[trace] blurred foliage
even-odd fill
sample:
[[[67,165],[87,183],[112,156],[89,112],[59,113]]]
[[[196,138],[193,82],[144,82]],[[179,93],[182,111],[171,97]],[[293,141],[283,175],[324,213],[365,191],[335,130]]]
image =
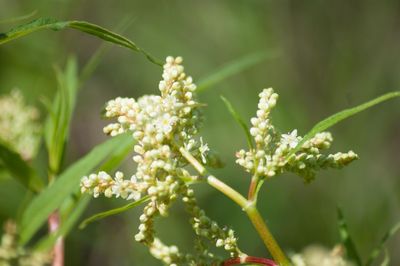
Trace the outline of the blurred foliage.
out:
[[[208,76],[227,62],[251,53],[279,51],[279,55],[265,60],[204,92],[200,97],[207,106],[205,116],[204,135],[210,146],[219,152],[227,166],[216,174],[243,193],[247,190],[248,176],[234,164],[234,152],[246,146],[246,139],[219,98],[220,93],[227,97],[247,122],[256,109],[257,95],[263,87],[273,87],[280,95],[280,104],[272,116],[282,132],[297,126],[300,134],[307,132],[315,122],[337,111],[357,104],[400,87],[400,60],[398,31],[400,24],[400,2],[395,0],[378,1],[366,0],[345,1],[245,0],[235,1],[121,0],[112,4],[91,0],[66,0],[46,1],[0,0],[0,21],[28,14],[37,9],[37,17],[52,17],[62,20],[84,20],[110,28],[114,27],[127,15],[134,17],[133,25],[124,33],[159,59],[169,55],[182,55],[196,82]],[[367,111],[333,128],[336,149],[352,149],[360,155],[360,160],[342,171],[327,171],[319,174],[317,181],[310,185],[304,185],[300,178],[290,175],[274,179],[267,183],[259,201],[260,208],[276,237],[286,250],[296,251],[313,242],[332,246],[339,241],[336,217],[336,204],[342,206],[355,243],[361,256],[366,257],[390,226],[400,220],[400,170],[398,163],[400,156],[400,107],[398,99]],[[113,46],[103,59],[98,69],[79,92],[74,115],[66,161],[70,162],[88,152],[93,146],[106,138],[102,133],[103,122],[100,113],[106,101],[117,96],[137,96],[156,92],[161,69],[132,52]],[[47,111],[41,103],[42,98],[52,101],[57,89],[53,65],[65,65],[68,55],[76,54],[79,63],[83,65],[101,43],[96,39],[71,30],[58,33],[43,31],[0,47],[0,93],[5,93],[16,87],[21,89],[29,102],[41,108],[43,120]],[[138,209],[90,225],[82,231],[76,230],[67,238],[67,265],[158,265],[142,246],[134,241],[133,236],[138,224]],[[240,237],[239,242],[245,251],[254,255],[267,256],[261,241],[240,209],[222,195],[205,185],[197,185],[201,204],[220,224],[231,224]],[[178,205],[171,213],[169,220],[158,223],[163,238],[184,246],[190,246],[192,236],[183,211]],[[0,216],[2,220],[18,216],[18,209],[27,199],[20,184],[5,177],[1,177]],[[122,200],[93,201],[85,216],[125,204]],[[397,234],[387,243],[393,265],[400,265],[400,238]],[[18,23],[2,23],[0,32],[4,32]]]

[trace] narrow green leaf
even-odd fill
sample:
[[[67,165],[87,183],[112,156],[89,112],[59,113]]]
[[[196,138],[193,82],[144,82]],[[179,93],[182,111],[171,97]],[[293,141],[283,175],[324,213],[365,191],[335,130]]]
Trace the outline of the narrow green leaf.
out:
[[[34,192],[38,192],[42,189],[44,185],[42,180],[36,173],[34,169],[23,160],[19,154],[8,148],[6,144],[0,142],[0,159],[3,165],[8,171],[11,175],[14,178],[27,188]]]
[[[92,35],[104,40],[127,48],[136,52],[142,53],[148,60],[157,65],[162,66],[163,64],[160,60],[154,57],[144,50],[136,45],[134,42],[123,36],[104,28],[94,24],[83,21],[59,21],[55,19],[51,18],[39,18],[29,23],[21,25],[5,33],[0,33],[0,44],[2,44],[29,34],[43,29],[60,30],[67,28],[75,29],[82,32]]]
[[[367,266],[372,265],[372,264],[376,258],[380,255],[380,253],[384,250],[385,244],[389,239],[399,231],[400,231],[400,222],[398,222],[387,232],[385,234],[377,246],[377,247],[374,248],[370,255],[366,264]]]
[[[391,92],[378,97],[374,99],[352,108],[346,109],[328,117],[315,125],[304,137],[298,144],[295,149],[290,152],[287,157],[288,157],[299,151],[304,143],[316,135],[316,134],[329,128],[343,120],[348,118],[358,113],[376,105],[387,100],[400,96],[400,91],[394,91],[396,92]]]
[[[59,207],[68,196],[78,190],[81,177],[88,174],[107,157],[113,154],[121,146],[133,146],[133,138],[128,134],[123,134],[123,135],[115,137],[93,148],[90,152],[67,169],[48,187],[40,194],[32,200],[31,204],[27,208],[22,217],[20,228],[20,240],[22,244],[27,243],[35,233],[45,222],[48,216]]]
[[[339,231],[341,240],[343,244],[346,249],[348,259],[357,264],[355,265],[361,266],[363,265],[354,243],[349,233],[349,231],[342,211],[338,206],[337,210]]]
[[[276,52],[269,53],[263,52],[258,52],[256,53],[250,54],[233,61],[229,62],[224,65],[218,70],[214,71],[213,73],[206,77],[202,79],[198,82],[197,92],[201,92],[208,89],[213,86],[227,78],[239,73],[267,59],[273,58],[277,56]]]
[[[125,145],[121,145],[118,147],[116,147],[114,153],[107,157],[107,161],[101,165],[100,170],[103,171],[108,172],[113,170],[120,165],[122,161],[126,159],[131,152],[132,152],[135,141],[132,139],[131,141],[126,143]]]
[[[35,245],[34,250],[38,251],[42,251],[49,250],[55,243],[59,237],[65,237],[72,229],[76,224],[78,220],[83,213],[91,199],[87,194],[85,196],[78,198],[75,203],[72,207],[72,211],[65,217],[67,218],[62,221],[60,228],[55,232],[46,236],[42,239]]]
[[[49,162],[50,168],[53,174],[59,172],[64,154],[64,148],[69,136],[70,124],[75,105],[79,83],[78,80],[78,76],[77,63],[75,58],[69,58],[64,72],[58,70],[56,71],[58,83],[58,92],[56,96],[52,107],[46,122],[44,136],[46,145],[49,155]]]
[[[121,207],[116,208],[106,211],[96,214],[86,219],[79,225],[79,229],[83,229],[89,224],[107,217],[121,213],[127,211],[144,203],[150,200],[150,196],[145,196],[139,200],[128,204]]]
[[[250,134],[249,129],[247,125],[236,110],[235,110],[233,106],[225,97],[221,96],[220,96],[225,105],[232,116],[241,127],[246,135],[247,141],[250,148],[251,149],[255,148],[253,147],[252,138]]]

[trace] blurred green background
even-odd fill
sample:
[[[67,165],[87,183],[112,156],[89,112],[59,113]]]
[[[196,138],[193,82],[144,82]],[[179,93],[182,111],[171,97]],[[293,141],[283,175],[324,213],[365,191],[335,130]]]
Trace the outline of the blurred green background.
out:
[[[207,104],[203,134],[211,148],[219,152],[227,167],[217,172],[219,177],[245,194],[250,178],[235,162],[234,152],[246,146],[245,138],[239,126],[235,123],[219,98],[221,94],[228,98],[247,121],[255,114],[258,94],[265,87],[273,87],[280,95],[278,106],[273,113],[274,124],[284,132],[298,127],[300,134],[305,134],[312,125],[330,114],[365,101],[384,93],[400,88],[400,2],[396,0],[273,1],[261,0],[222,1],[128,0],[113,1],[77,0],[30,1],[16,0],[0,0],[0,20],[25,14],[37,10],[37,16],[85,20],[113,29],[125,18],[132,18],[133,22],[124,34],[157,57],[162,58],[168,55],[182,55],[187,72],[197,80],[206,77],[228,62],[256,52],[272,54],[270,58],[214,86],[200,95],[201,101]],[[267,182],[263,189],[259,204],[261,211],[274,234],[286,251],[299,251],[308,244],[318,243],[330,247],[339,242],[336,214],[336,205],[342,207],[355,241],[364,259],[390,226],[400,220],[400,100],[393,100],[358,115],[332,128],[335,139],[332,151],[345,151],[352,149],[359,154],[360,160],[343,169],[320,172],[316,181],[309,185],[304,185],[301,178],[291,175],[284,175]],[[102,60],[97,70],[80,91],[74,118],[67,161],[72,162],[106,139],[101,128],[107,123],[101,119],[100,114],[105,102],[118,96],[137,96],[156,93],[162,69],[150,63],[141,55],[114,45]],[[6,93],[16,86],[23,91],[29,102],[41,108],[43,119],[46,114],[40,102],[41,97],[50,99],[57,89],[53,65],[63,66],[68,55],[75,54],[82,66],[102,42],[97,39],[71,30],[59,32],[43,31],[0,46],[0,93]],[[66,265],[160,265],[134,237],[138,224],[139,209],[95,223],[82,231],[77,229],[66,239]],[[237,232],[241,248],[250,255],[268,256],[257,234],[244,214],[236,205],[207,185],[196,185],[200,205],[221,224],[231,225]],[[165,242],[190,247],[192,236],[183,207],[178,204],[173,209],[168,219],[160,220],[158,226]],[[24,200],[24,192],[20,185],[11,180],[3,180],[0,184],[0,220],[17,216],[18,205]],[[93,200],[84,216],[125,204],[123,200],[101,200]],[[400,234],[389,241],[388,247],[392,257],[392,265],[400,265]],[[124,167],[126,173],[134,172],[134,167],[128,159]],[[0,33],[10,29],[14,24],[0,24]]]

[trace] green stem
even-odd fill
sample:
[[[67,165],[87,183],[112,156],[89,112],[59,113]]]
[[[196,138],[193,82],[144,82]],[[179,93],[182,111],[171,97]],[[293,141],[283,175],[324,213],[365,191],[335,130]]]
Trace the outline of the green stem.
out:
[[[286,266],[290,265],[290,263],[276,241],[258,210],[255,206],[253,208],[250,204],[250,207],[246,209],[246,213],[253,224],[262,240],[274,259],[278,264],[282,266]]]
[[[254,200],[248,200],[244,197],[238,192],[231,187],[220,180],[214,176],[210,175],[207,178],[207,183],[221,192],[238,204],[247,215],[251,221],[265,245],[276,262],[281,266],[286,266],[290,265],[290,263],[274,238],[271,233],[256,207]],[[207,169],[193,156],[185,149],[182,147],[178,150],[180,150],[181,154],[186,158],[201,175],[207,174]],[[257,192],[257,181],[256,184],[254,191]]]
[[[241,194],[214,176],[211,175],[207,177],[207,181],[210,185],[218,190],[227,196],[240,206],[245,212],[247,208],[249,203]]]

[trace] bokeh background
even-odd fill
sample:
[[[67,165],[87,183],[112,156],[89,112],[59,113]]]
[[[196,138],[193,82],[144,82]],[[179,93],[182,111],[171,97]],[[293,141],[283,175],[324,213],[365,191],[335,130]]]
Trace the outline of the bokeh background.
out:
[[[214,86],[200,95],[201,101],[207,104],[203,134],[212,149],[218,151],[226,164],[225,168],[217,172],[219,177],[245,194],[250,177],[234,163],[234,152],[246,146],[245,137],[224,106],[218,95],[227,97],[247,121],[254,115],[259,93],[263,87],[273,87],[280,95],[279,103],[272,116],[275,124],[283,132],[298,128],[300,134],[305,134],[316,122],[329,115],[400,87],[400,2],[396,0],[273,1],[261,0],[231,1],[121,0],[117,1],[73,0],[0,0],[0,20],[37,11],[37,16],[85,20],[113,29],[124,19],[129,18],[133,21],[123,33],[159,59],[171,54],[184,56],[186,71],[197,80],[207,77],[228,62],[253,53],[267,53],[271,56],[250,68]],[[335,140],[332,150],[341,151],[352,149],[359,154],[360,160],[343,169],[320,172],[315,182],[306,186],[299,177],[292,175],[281,176],[267,182],[263,188],[259,206],[275,236],[286,251],[298,251],[308,245],[316,243],[331,247],[339,241],[336,213],[336,205],[342,206],[352,235],[364,259],[389,227],[400,220],[400,101],[394,100],[362,113],[332,128]],[[118,96],[137,96],[156,93],[162,69],[150,63],[141,55],[114,45],[103,58],[98,68],[80,91],[68,149],[67,164],[89,151],[92,147],[106,139],[101,130],[106,123],[100,116],[105,101]],[[82,67],[101,43],[98,39],[70,30],[59,32],[43,31],[0,46],[0,93],[6,93],[16,86],[21,89],[29,102],[41,108],[43,119],[46,114],[40,102],[41,97],[51,99],[56,90],[54,65],[63,66],[68,55],[76,55]],[[139,209],[95,223],[82,231],[76,229],[68,236],[66,244],[66,265],[161,265],[133,238],[138,224]],[[243,250],[252,255],[268,256],[260,240],[242,211],[224,196],[206,185],[196,185],[196,190],[201,206],[220,223],[232,226],[240,237],[239,243]],[[160,220],[157,226],[165,242],[190,247],[193,238],[182,206],[176,204],[168,219]],[[7,178],[0,183],[0,220],[16,216],[25,193],[21,186]],[[100,200],[93,200],[84,216],[125,204],[123,200]],[[400,234],[388,242],[393,265],[400,265]],[[122,168],[127,173],[134,171],[134,166],[128,159]],[[0,32],[8,30],[14,24],[0,24]]]

